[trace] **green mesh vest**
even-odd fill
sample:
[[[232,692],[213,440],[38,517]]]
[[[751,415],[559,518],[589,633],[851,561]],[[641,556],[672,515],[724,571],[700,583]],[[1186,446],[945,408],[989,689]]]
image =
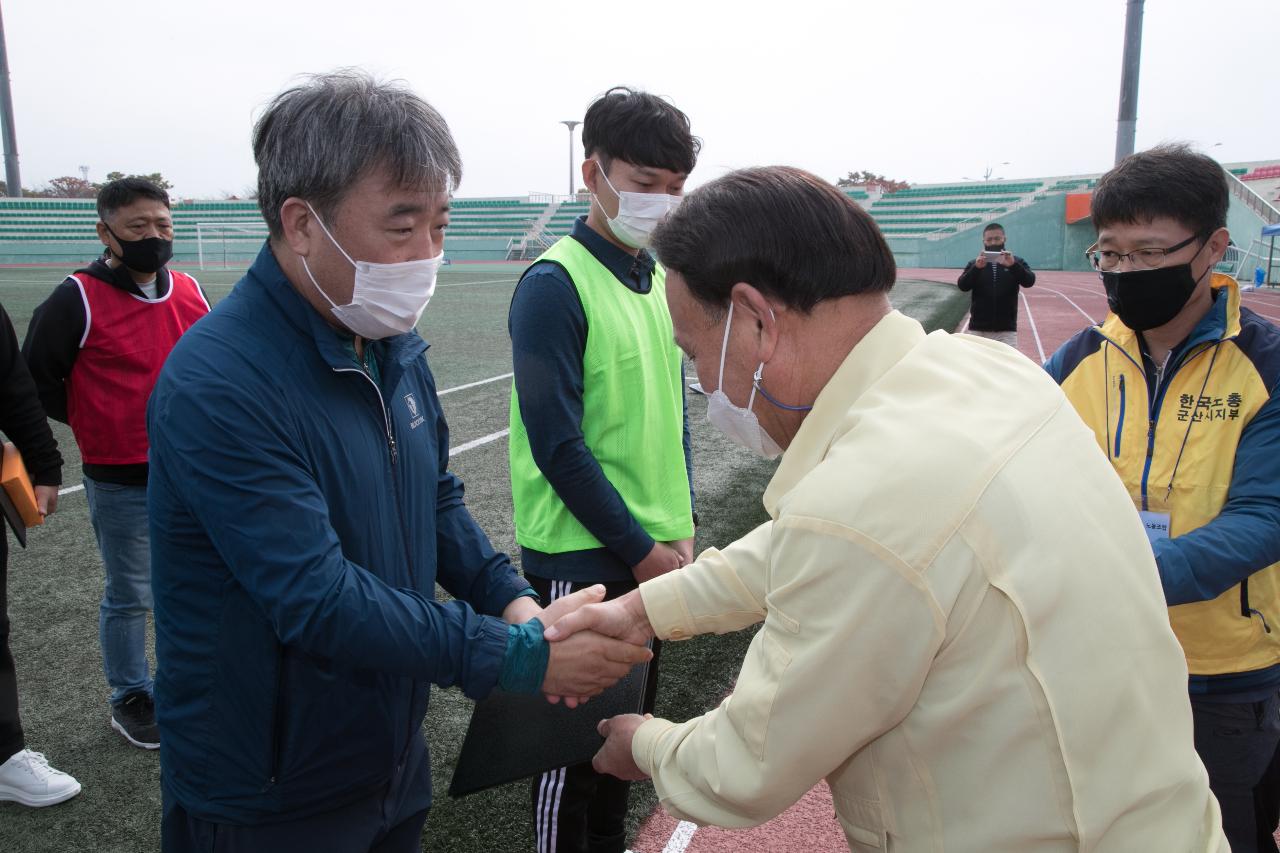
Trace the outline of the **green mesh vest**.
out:
[[[536,260],[556,263],[568,273],[583,305],[588,331],[583,363],[584,387],[582,427],[586,445],[639,524],[658,542],[693,537],[690,491],[683,450],[683,393],[680,352],[673,342],[672,325],[665,299],[665,278],[660,266],[653,271],[651,291],[640,295],[622,284],[577,240],[565,236]],[[603,547],[564,505],[534,461],[521,416],[514,382],[511,393],[509,451],[517,542],[521,545],[551,554]]]

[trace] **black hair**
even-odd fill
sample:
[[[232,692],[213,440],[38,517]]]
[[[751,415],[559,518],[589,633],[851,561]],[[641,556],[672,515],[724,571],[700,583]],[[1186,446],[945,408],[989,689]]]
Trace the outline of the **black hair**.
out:
[[[1205,236],[1226,225],[1229,202],[1229,191],[1225,171],[1218,162],[1184,144],[1165,144],[1129,156],[1100,178],[1094,190],[1091,202],[1091,216],[1094,226],[1099,229],[1115,223],[1132,224],[1167,217],[1185,226],[1198,236]]]
[[[691,134],[689,119],[683,112],[661,97],[625,87],[615,87],[596,99],[589,107],[584,118],[582,134],[584,153],[587,158],[599,157],[606,169],[615,158],[636,165],[688,174],[694,169],[701,146],[701,140]]]
[[[996,230],[1005,231],[1004,227],[999,222],[991,222],[984,227],[983,232],[984,237],[989,232]]]
[[[171,207],[170,199],[166,191],[150,181],[135,177],[128,177],[109,182],[100,189],[96,198],[96,205],[99,218],[104,220],[120,208],[127,207],[142,198],[161,202],[167,207]]]
[[[892,253],[870,214],[833,185],[808,172],[790,167],[775,166],[743,169],[725,175],[693,191],[656,230],[651,243],[664,266],[679,273],[696,299],[718,311],[727,310],[732,287],[744,281],[796,310],[807,313],[820,302],[846,296],[889,291],[895,281],[896,267]]]

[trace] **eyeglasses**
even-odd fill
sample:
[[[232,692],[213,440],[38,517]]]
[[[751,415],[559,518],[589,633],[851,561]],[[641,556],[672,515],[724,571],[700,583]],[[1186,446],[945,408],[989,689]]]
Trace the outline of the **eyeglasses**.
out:
[[[1096,244],[1084,252],[1095,270],[1108,271],[1116,269],[1123,260],[1127,258],[1134,269],[1154,269],[1162,266],[1167,256],[1184,248],[1200,237],[1200,235],[1194,235],[1179,243],[1167,248],[1157,248],[1153,247],[1137,249],[1127,253],[1122,253],[1109,250],[1096,250]]]

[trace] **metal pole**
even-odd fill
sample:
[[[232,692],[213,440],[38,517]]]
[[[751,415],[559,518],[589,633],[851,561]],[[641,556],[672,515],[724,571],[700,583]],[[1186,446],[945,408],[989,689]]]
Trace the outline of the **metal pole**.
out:
[[[1127,0],[1127,8],[1122,66],[1122,73],[1115,157],[1116,164],[1134,152],[1136,129],[1137,103],[1144,0]]]
[[[569,132],[569,196],[572,198],[575,194],[574,167],[573,140],[573,131],[581,122],[573,120],[565,120],[560,122],[566,126]]]
[[[3,133],[3,144],[7,189],[7,194],[12,197],[21,197],[22,193],[10,82],[9,66],[5,41],[2,17],[0,15],[0,123]]]

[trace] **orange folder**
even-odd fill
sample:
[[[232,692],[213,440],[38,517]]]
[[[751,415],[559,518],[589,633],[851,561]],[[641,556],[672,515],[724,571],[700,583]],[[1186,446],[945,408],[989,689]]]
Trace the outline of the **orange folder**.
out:
[[[14,444],[6,442],[3,447],[3,460],[0,466],[0,485],[27,527],[37,526],[43,524],[43,517],[39,511],[31,481],[19,452]]]

